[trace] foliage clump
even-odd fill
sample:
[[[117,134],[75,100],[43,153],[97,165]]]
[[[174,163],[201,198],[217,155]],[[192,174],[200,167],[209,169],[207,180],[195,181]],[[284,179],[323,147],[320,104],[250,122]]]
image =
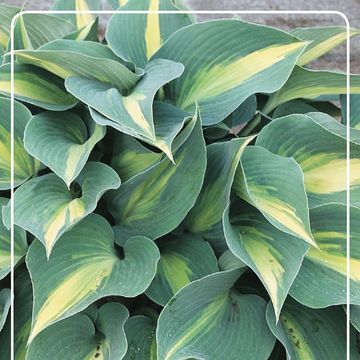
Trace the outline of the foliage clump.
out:
[[[110,1],[119,10],[171,10],[175,13],[120,13],[112,15],[103,40],[98,37],[98,17],[89,13],[30,14],[6,5],[0,5],[0,52],[0,205],[3,211],[0,226],[0,359],[10,359],[11,191],[13,185],[15,289],[14,350],[16,360],[154,359],[163,360],[192,359],[227,360],[297,359],[301,360],[344,359],[346,352],[346,177],[346,77],[343,73],[309,69],[307,65],[347,39],[345,27],[304,28],[284,31],[235,19],[198,22],[170,0]],[[350,290],[351,315],[350,346],[351,359],[360,359],[356,341],[360,327],[360,77],[351,74],[350,151],[350,219],[351,223]],[[56,1],[53,10],[100,10],[99,1]],[[13,184],[11,177],[11,91],[10,60],[14,49],[14,141]],[[10,21],[16,15],[13,50],[9,41]]]

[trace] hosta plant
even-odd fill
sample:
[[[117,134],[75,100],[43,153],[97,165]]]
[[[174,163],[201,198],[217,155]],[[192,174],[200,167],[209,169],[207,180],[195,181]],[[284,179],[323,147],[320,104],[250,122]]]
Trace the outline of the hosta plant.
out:
[[[198,22],[171,0],[114,0],[110,5],[121,10],[171,10],[175,13],[114,13],[102,38],[97,16],[87,13],[28,14],[8,5],[0,5],[0,50],[0,196],[1,213],[0,236],[0,359],[10,360],[10,271],[14,271],[14,352],[16,360],[131,360],[178,360],[182,359],[231,360],[295,359],[302,360],[345,360],[348,339],[350,359],[359,359],[360,309],[360,75],[351,75],[351,113],[346,114],[346,74],[312,67],[312,62],[346,40],[346,27],[297,28],[287,32],[234,18]],[[350,283],[351,314],[346,314],[346,154],[346,125],[350,126]],[[55,1],[52,10],[100,10],[100,1]],[[14,60],[14,126],[11,134],[11,56]],[[14,233],[14,269],[10,265],[11,225]],[[10,45],[10,21],[15,16],[13,50]],[[350,338],[346,339],[346,315],[351,317]],[[12,225],[10,197],[12,185],[14,207]],[[11,163],[11,136],[14,144],[14,157]],[[360,32],[351,28],[351,37]]]

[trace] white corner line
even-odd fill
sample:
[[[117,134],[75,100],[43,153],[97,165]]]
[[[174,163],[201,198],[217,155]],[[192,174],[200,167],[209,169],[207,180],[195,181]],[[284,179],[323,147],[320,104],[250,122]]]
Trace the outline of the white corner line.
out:
[[[350,259],[351,255],[350,240],[350,173],[350,23],[346,15],[343,14],[343,19],[345,20],[347,29],[346,46],[346,89],[347,87],[346,96],[346,170],[346,359],[350,360],[351,339],[350,338],[351,334],[350,315],[350,278],[351,270]]]
[[[11,227],[10,231],[11,241],[11,270],[10,274],[11,298],[11,307],[10,311],[11,323],[11,360],[14,360],[14,266],[14,187],[13,189],[14,181],[14,33],[15,23],[18,17],[24,14],[88,14],[103,15],[126,14],[226,14],[242,14],[265,15],[269,14],[286,15],[336,15],[342,17],[345,22],[347,30],[346,47],[346,107],[347,111],[346,122],[346,132],[347,136],[346,153],[346,203],[347,207],[346,212],[346,247],[347,265],[346,272],[347,276],[346,287],[347,298],[346,309],[346,334],[347,338],[346,351],[346,360],[350,360],[350,266],[350,23],[348,18],[343,12],[332,10],[249,10],[199,10],[195,11],[189,10],[156,10],[152,11],[148,10],[128,11],[117,10],[81,11],[71,10],[57,11],[53,10],[43,11],[25,10],[18,13],[12,18],[11,25],[10,39],[11,59],[11,94],[10,98],[11,102],[11,124],[10,128],[11,134],[11,142],[10,146],[11,152],[11,164],[10,177],[11,181],[10,198],[10,221]]]

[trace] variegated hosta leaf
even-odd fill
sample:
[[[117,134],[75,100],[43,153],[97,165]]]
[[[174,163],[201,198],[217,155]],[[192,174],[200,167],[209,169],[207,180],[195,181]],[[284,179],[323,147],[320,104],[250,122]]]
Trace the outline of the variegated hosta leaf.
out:
[[[180,131],[184,124],[186,119],[190,119],[189,114],[167,103],[159,101],[155,101],[151,110],[150,98],[147,105],[143,104],[149,116],[149,124],[153,124],[151,131],[155,131],[155,134],[153,138],[149,138],[149,135],[141,135],[142,129],[137,133],[132,135],[160,149],[173,161],[173,143],[177,135]],[[131,135],[132,130],[105,117],[100,114],[96,111],[91,109],[91,114],[96,122],[104,126],[108,125]],[[161,158],[162,154],[155,153],[149,151],[145,152],[152,155],[146,156],[149,161],[141,162],[140,158],[134,159],[131,165],[133,171],[142,169],[144,170],[149,167],[150,163]],[[116,161],[122,161],[121,158],[128,162],[128,149],[126,149]],[[138,118],[134,112],[132,119],[137,120]],[[130,174],[125,174],[125,178],[129,178]],[[114,151],[118,151],[117,146]],[[132,139],[134,143],[137,140]]]
[[[350,126],[358,130],[360,130],[360,95],[351,95],[350,98],[350,117],[350,123],[349,121]],[[341,98],[341,105],[342,123],[346,125],[347,118],[346,95],[342,95]]]
[[[360,331],[360,306],[358,305],[351,305],[350,308],[350,320],[352,324],[356,329],[359,333]]]
[[[14,97],[19,100],[29,103],[48,110],[59,111],[67,110],[75,106],[78,100],[75,98],[65,90],[62,79],[47,72],[41,69],[26,65],[22,65],[14,64]],[[11,73],[10,64],[6,64],[0,67],[0,94],[2,94],[10,97],[11,91]]]
[[[0,280],[8,275],[11,269],[11,234],[10,232],[3,223],[2,214],[2,210],[3,206],[8,205],[9,199],[4,198],[0,197]],[[16,226],[14,228],[14,266],[25,256],[28,247],[26,237],[26,231]]]
[[[162,158],[163,154],[161,153],[151,151],[134,138],[121,132],[116,132],[113,136],[113,154],[111,162],[111,166],[119,175],[123,182],[125,182],[134,176],[144,171],[159,162]]]
[[[81,28],[74,31],[68,35],[64,37],[64,39],[80,41],[90,41],[97,42],[98,40],[98,18],[95,18],[94,20],[87,25]]]
[[[275,312],[277,318],[279,317],[280,311],[288,294],[290,288],[298,272],[303,260],[305,254],[309,248],[308,244],[293,236],[279,230],[268,222],[256,209],[249,206],[244,206],[237,209],[229,215],[229,211],[224,213],[224,231],[228,247],[232,252],[235,255],[249,266],[257,275],[263,283],[270,296]]]
[[[222,254],[221,255],[218,260],[219,267],[221,271],[231,270],[246,267],[247,265],[237,257],[228,249]]]
[[[69,77],[79,76],[85,79],[92,79],[100,81],[106,84],[111,84],[120,91],[129,91],[136,83],[139,79],[140,75],[134,73],[127,68],[116,56],[109,47],[100,43],[61,39],[49,43],[42,46],[37,50],[22,50],[16,51],[16,58],[18,63],[23,64],[31,64],[44,69],[60,77],[65,79]]]
[[[108,25],[106,33],[106,40],[115,53],[124,60],[131,62],[140,67],[145,67],[146,63],[151,57],[174,32],[183,27],[191,24],[191,20],[188,14],[161,14],[157,13],[131,14],[122,13],[113,15]],[[129,0],[121,8],[122,11],[131,10],[147,10],[153,12],[167,10],[173,11],[178,9],[174,4],[174,0],[145,0],[141,1],[133,0]]]
[[[0,333],[3,328],[5,324],[10,307],[11,303],[11,293],[10,289],[5,288],[0,290]]]
[[[179,30],[170,37],[153,57],[169,59],[184,64],[185,68],[183,75],[177,80],[173,81],[169,87],[169,93],[172,101],[177,106],[192,113],[197,102],[199,105],[204,125],[214,124],[223,120],[243,102],[249,96],[258,92],[275,92],[284,84],[307,43],[301,42],[296,38],[284,32],[267,27],[248,23],[237,20],[218,20],[194,24]]]
[[[128,180],[118,191],[111,193],[109,197],[109,210],[122,231],[122,235],[126,238],[139,233],[154,239],[166,234],[177,227],[194,204],[202,186],[206,164],[205,147],[200,120],[196,114],[191,121],[179,136],[185,140],[174,154],[175,166],[167,157],[156,165]]]
[[[246,146],[255,137],[247,137],[220,143],[215,143],[207,146],[207,167],[203,187],[194,207],[190,211],[185,220],[186,228],[191,232],[201,234],[202,237],[211,242],[217,252],[221,253],[227,249],[223,236],[222,225],[222,215],[229,201],[231,188],[236,170],[240,161],[240,157]]]
[[[17,316],[14,316],[14,352],[16,360],[26,360],[27,343],[31,328],[33,297],[32,285],[30,277],[25,265],[20,268],[15,277],[14,302],[15,307],[14,312]]]
[[[128,348],[124,360],[155,360],[157,355],[157,347],[155,335],[156,329],[156,322],[148,317],[143,315],[137,315],[129,318],[126,322],[124,327],[126,335],[128,342]]]
[[[36,337],[29,347],[27,354],[26,360],[33,360],[50,358],[56,360],[70,359],[77,360],[91,359],[114,360],[122,359],[126,352],[127,346],[127,342],[124,330],[124,324],[129,315],[128,311],[125,306],[119,303],[106,303],[96,312],[96,321],[92,321],[90,317],[85,314],[78,314],[55,324],[44,331]]]
[[[269,302],[266,313],[266,318],[269,326],[272,332],[285,347],[287,354],[287,359],[296,360],[315,360],[346,359],[346,320],[344,311],[339,307],[333,307],[322,309],[314,310],[301,305],[292,300],[288,300],[285,304],[281,313],[279,322],[276,322],[275,314]],[[351,345],[350,349],[351,359],[358,359],[359,355],[356,350],[355,341],[355,334],[351,333]]]
[[[337,72],[311,70],[296,66],[293,71],[290,77],[282,88],[277,92],[271,95],[268,102],[262,112],[269,113],[279,105],[290,100],[302,98],[309,99],[314,99],[327,96],[346,94],[347,90],[346,83],[346,74]],[[360,75],[351,75],[350,78],[351,84],[350,93],[356,94],[360,94]]]
[[[154,145],[164,152],[172,161],[173,157],[172,153],[177,149],[175,139],[178,134],[183,127],[186,121],[191,119],[191,115],[178,108],[175,107],[170,104],[165,102],[155,101],[153,104],[153,119],[155,131],[156,141]]]
[[[30,14],[24,13],[17,18],[14,30],[14,50],[24,49],[33,50],[37,49],[41,46],[53,40],[60,39],[74,31],[75,27],[69,22],[61,19],[53,15],[47,14]]]
[[[319,112],[300,115],[295,114],[274,120],[261,130],[257,140],[256,144],[264,147],[273,152],[283,156],[294,158],[302,169],[310,207],[313,207],[328,203],[346,203],[346,127],[327,115]],[[360,131],[351,129],[350,138],[350,188],[352,194],[350,200],[352,205],[360,204]]]
[[[83,119],[74,113],[68,112],[43,112],[32,117],[27,126],[24,137],[24,144],[27,151],[36,158],[51,169],[61,178],[62,178],[68,187],[79,174],[85,165],[94,146],[105,136],[106,128],[95,123],[87,112],[83,117]]]
[[[81,29],[92,23],[96,19],[96,14],[84,13],[86,11],[94,11],[101,10],[101,0],[56,0],[51,7],[52,10],[59,11],[77,11],[73,14],[57,14],[58,17],[62,17],[66,19],[75,25],[79,29]]]
[[[20,8],[4,4],[0,4],[0,47],[4,48],[5,49],[7,47],[10,36],[10,34],[11,22],[13,18],[20,10]]]
[[[70,229],[74,225],[93,211],[96,207],[98,201],[105,192],[110,189],[117,189],[120,185],[120,180],[115,171],[105,164],[98,162],[89,162],[84,168],[76,179],[77,189],[76,187],[69,189],[61,179],[52,173],[35,178],[27,182],[17,189],[14,195],[14,224],[19,226],[30,232],[40,240],[45,245],[47,256],[49,257],[53,247],[60,236]]]
[[[164,238],[157,242],[160,249],[161,258],[158,264],[156,276],[148,289],[147,288],[146,294],[151,300],[163,306],[170,300],[175,293],[191,282],[218,271],[217,260],[212,249],[209,244],[199,237],[195,235],[185,234],[170,238]]]
[[[30,111],[23,105],[15,100],[14,105],[14,132],[13,136],[14,142],[14,161],[13,165],[14,171],[14,187],[18,186],[37,173],[41,164],[26,152],[23,142],[24,131],[27,124],[32,115]],[[0,97],[0,190],[11,189],[11,103],[10,99]]]
[[[311,248],[305,257],[304,261],[290,291],[291,296],[301,303],[309,307],[316,308],[326,307],[332,305],[345,304],[347,300],[346,287],[347,263],[346,250],[347,246],[346,241],[346,206],[338,204],[329,204],[314,208],[310,212],[311,226],[314,237],[320,249],[315,249]],[[360,305],[360,208],[350,207],[350,221],[351,225],[350,242],[350,303]]]
[[[14,46],[13,50],[18,50],[23,49],[34,50],[45,44],[54,40],[60,39],[72,34],[76,31],[76,27],[71,23],[56,16],[47,14],[33,14],[23,13],[17,17],[16,23],[14,29]],[[11,61],[10,52],[11,50],[9,41],[7,49],[7,53],[3,61],[5,63],[10,63]]]
[[[34,299],[32,329],[29,342],[38,334],[50,325],[77,313],[83,310],[95,301],[106,296],[117,296],[134,297],[145,291],[150,284],[156,272],[156,266],[160,256],[158,248],[150,239],[140,236],[130,238],[124,245],[124,258],[119,254],[114,245],[114,236],[113,231],[107,221],[99,215],[91,214],[63,236],[61,240],[54,249],[51,258],[47,260],[43,246],[37,241],[33,242],[29,249],[26,259],[33,283]]]
[[[318,58],[325,54],[346,40],[347,36],[347,27],[334,26],[328,27],[297,28],[290,33],[302,40],[311,42],[307,47],[303,53],[298,60],[297,65],[301,66],[305,65]],[[355,29],[350,29],[350,36],[358,35],[360,31]]]
[[[232,288],[235,282],[246,268],[214,273],[191,283],[178,292],[165,307],[159,316],[157,332],[158,359],[169,360],[195,358],[217,360],[225,358],[231,360],[239,359],[239,354],[246,354],[247,360],[253,360],[267,359],[271,352],[275,342],[274,338],[266,325],[265,316],[266,302],[257,295],[242,295]],[[221,338],[221,346],[218,345]]]
[[[292,159],[276,155],[259,146],[255,146],[246,148],[242,156],[239,167],[234,179],[234,189],[237,194],[246,201],[256,207],[265,217],[270,223],[280,230],[304,240],[315,247],[316,245],[310,230],[308,204],[304,186],[302,171],[298,164]]]
[[[120,131],[144,141],[156,147],[165,152],[170,159],[172,158],[171,147],[171,140],[174,132],[179,131],[179,125],[184,121],[184,113],[174,107],[172,111],[169,105],[157,105],[161,107],[160,112],[175,112],[170,116],[176,121],[170,122],[167,118],[160,115],[155,119],[153,115],[153,104],[155,95],[160,88],[170,81],[180,76],[184,68],[182,64],[176,63],[168,60],[158,59],[149,63],[145,69],[145,74],[129,94],[125,96],[112,86],[106,83],[77,77],[68,78],[65,83],[68,91],[93,109],[91,113],[95,121],[102,125],[109,125]]]

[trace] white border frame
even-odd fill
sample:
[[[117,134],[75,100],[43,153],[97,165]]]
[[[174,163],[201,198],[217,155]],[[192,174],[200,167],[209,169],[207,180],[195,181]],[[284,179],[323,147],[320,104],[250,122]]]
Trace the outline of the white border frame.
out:
[[[11,291],[11,307],[10,311],[11,321],[11,360],[14,360],[14,261],[14,197],[13,199],[14,190],[13,186],[14,182],[14,82],[14,29],[17,18],[24,14],[95,14],[99,15],[128,14],[215,14],[252,14],[264,15],[268,14],[289,15],[303,14],[304,15],[336,15],[341,17],[345,22],[347,31],[346,44],[346,86],[347,90],[346,95],[346,134],[347,138],[346,151],[346,203],[347,207],[346,214],[346,251],[347,261],[346,272],[347,276],[346,287],[347,296],[346,307],[346,336],[347,340],[346,347],[346,360],[350,360],[350,331],[351,327],[350,322],[350,140],[350,42],[350,23],[348,17],[343,13],[339,11],[325,10],[311,10],[307,11],[297,10],[289,10],[291,11],[279,10],[270,11],[262,10],[211,10],[188,11],[184,10],[166,11],[162,10],[124,11],[119,10],[79,11],[74,10],[62,11],[30,11],[21,11],[14,16],[11,22],[10,43],[11,55],[11,125],[10,129],[11,133],[11,164],[10,215],[10,221],[11,227],[10,231],[11,237],[11,277],[10,281]]]

